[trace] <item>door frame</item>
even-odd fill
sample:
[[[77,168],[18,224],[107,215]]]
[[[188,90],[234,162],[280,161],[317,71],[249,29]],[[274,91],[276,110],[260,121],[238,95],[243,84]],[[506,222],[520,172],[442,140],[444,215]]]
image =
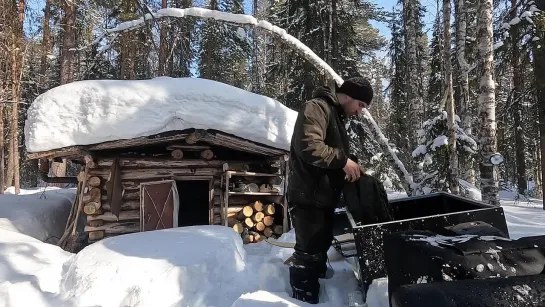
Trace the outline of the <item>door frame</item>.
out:
[[[209,225],[213,225],[214,213],[214,176],[176,176],[171,180],[178,181],[208,181],[209,185],[209,210],[208,208],[209,214]]]
[[[144,210],[145,206],[144,202],[143,187],[149,185],[171,183],[171,189],[173,192],[173,228],[178,227],[179,201],[179,196],[175,180],[162,180],[158,181],[143,182],[139,184],[140,208],[140,231],[143,232],[145,223],[144,222]]]

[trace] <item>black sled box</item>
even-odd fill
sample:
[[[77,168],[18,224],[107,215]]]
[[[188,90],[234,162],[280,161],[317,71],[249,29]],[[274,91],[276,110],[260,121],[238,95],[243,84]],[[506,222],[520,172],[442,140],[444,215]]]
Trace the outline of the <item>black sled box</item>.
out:
[[[351,229],[345,228],[346,232],[353,232],[357,252],[356,265],[358,270],[360,282],[365,294],[372,280],[387,276],[384,259],[383,244],[383,234],[401,232],[409,230],[427,230],[441,234],[449,235],[447,227],[469,222],[479,221],[487,223],[503,232],[506,238],[510,238],[508,231],[503,209],[481,202],[442,192],[426,195],[395,199],[389,201],[394,217],[394,221],[374,224],[363,225],[354,220],[349,212],[344,213]]]

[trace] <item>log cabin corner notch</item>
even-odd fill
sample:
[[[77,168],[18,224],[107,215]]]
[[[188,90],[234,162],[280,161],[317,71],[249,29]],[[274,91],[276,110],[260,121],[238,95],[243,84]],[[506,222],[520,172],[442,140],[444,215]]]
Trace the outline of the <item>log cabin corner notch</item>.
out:
[[[173,131],[146,137],[113,141],[83,146],[78,146],[28,154],[29,159],[44,159],[65,158],[84,166],[78,177],[78,191],[65,232],[73,232],[80,214],[85,215],[86,224],[84,228],[90,243],[112,236],[150,230],[196,225],[223,225],[232,228],[241,235],[244,243],[258,242],[267,237],[276,237],[289,230],[286,203],[284,195],[286,181],[288,152],[284,149],[271,147],[217,131],[189,129],[182,131]]]

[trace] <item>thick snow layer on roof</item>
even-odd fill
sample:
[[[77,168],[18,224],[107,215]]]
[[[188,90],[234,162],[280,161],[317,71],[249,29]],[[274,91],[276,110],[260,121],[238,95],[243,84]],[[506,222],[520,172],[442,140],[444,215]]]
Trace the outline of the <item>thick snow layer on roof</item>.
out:
[[[30,107],[25,125],[25,137],[28,152],[37,152],[51,150],[69,146],[94,144],[109,141],[146,136],[168,131],[190,129],[212,129],[235,135],[248,140],[281,149],[288,150],[297,113],[271,98],[256,94],[222,83],[206,79],[160,77],[147,80],[91,80],[74,82],[54,88],[39,96]]]

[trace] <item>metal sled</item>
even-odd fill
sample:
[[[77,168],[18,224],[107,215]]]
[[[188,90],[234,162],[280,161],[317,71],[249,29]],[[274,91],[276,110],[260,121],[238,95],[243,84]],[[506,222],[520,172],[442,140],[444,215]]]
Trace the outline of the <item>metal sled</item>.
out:
[[[335,215],[335,225],[334,236],[345,234],[347,238],[353,236],[353,240],[347,240],[333,246],[355,266],[355,273],[364,294],[373,280],[382,277],[386,277],[382,244],[383,234],[411,230],[427,230],[441,233],[445,231],[445,227],[473,221],[481,221],[489,224],[504,232],[508,237],[508,231],[503,209],[480,202],[443,192],[438,192],[430,195],[402,198],[389,201],[394,213],[394,221],[367,225],[358,224],[348,210],[337,211]],[[355,247],[354,251],[350,244]]]

